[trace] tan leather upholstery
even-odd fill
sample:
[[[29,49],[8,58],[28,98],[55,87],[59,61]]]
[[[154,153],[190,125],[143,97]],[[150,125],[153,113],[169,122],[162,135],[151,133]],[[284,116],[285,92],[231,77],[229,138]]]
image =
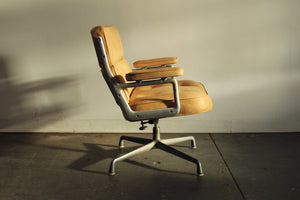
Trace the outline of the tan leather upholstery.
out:
[[[183,68],[173,68],[167,67],[143,69],[139,70],[132,70],[128,63],[123,57],[123,49],[120,37],[117,29],[111,26],[107,27],[99,26],[91,30],[92,36],[95,38],[101,36],[103,40],[108,59],[109,64],[113,74],[119,83],[127,83],[131,81],[158,78],[178,76],[183,74]],[[171,84],[164,84],[160,85],[154,85],[123,89],[124,94],[133,111],[153,110],[174,107],[174,98],[172,86]],[[179,94],[180,98],[180,113],[176,116],[194,114],[208,111],[212,109],[212,102],[204,86],[200,83],[193,81],[187,80],[185,81],[178,81]],[[139,61],[134,63],[134,67],[144,67],[177,63],[177,58],[173,57],[168,58],[163,58]]]
[[[160,67],[156,68],[150,68],[138,70],[134,70],[126,75],[126,79],[129,81],[133,81],[150,79],[159,78],[174,77],[183,75],[184,70],[182,69],[184,68],[174,67],[175,68],[167,67]]]
[[[177,58],[175,57],[166,57],[164,58],[159,58],[144,60],[137,61],[133,63],[134,67],[137,68],[153,66],[165,65],[178,63],[177,62]]]
[[[165,84],[163,85],[157,85],[138,87],[134,89],[130,97],[130,105],[133,110],[138,111],[150,110],[166,108],[174,106],[172,84]],[[187,115],[199,113],[208,111],[212,109],[212,102],[206,91],[205,87],[200,83],[193,81],[188,80],[178,81],[180,101],[180,113],[176,116],[183,115]]]
[[[131,72],[132,70],[128,63],[127,62],[123,57],[124,53],[123,52],[123,48],[118,30],[114,26],[110,26],[102,27],[104,26],[100,26],[93,28],[91,31],[92,37],[96,38],[100,36],[102,37],[105,47],[106,52],[108,59],[109,64],[112,72],[119,83],[128,83],[128,82],[125,77],[126,74]],[[127,88],[122,90],[127,100],[128,101],[129,101],[129,97],[131,92],[134,88]]]

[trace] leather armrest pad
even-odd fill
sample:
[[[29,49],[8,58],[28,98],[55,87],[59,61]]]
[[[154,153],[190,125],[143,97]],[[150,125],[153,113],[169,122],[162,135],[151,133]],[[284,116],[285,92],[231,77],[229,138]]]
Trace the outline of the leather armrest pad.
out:
[[[162,65],[173,64],[177,63],[177,58],[175,57],[167,57],[163,58],[159,58],[144,60],[140,60],[133,63],[134,67],[137,68],[145,67],[156,66]]]
[[[137,70],[134,70],[126,75],[127,82],[128,81],[134,81],[143,80],[160,78],[173,77],[183,75],[184,71],[183,68],[177,67],[172,68],[170,67],[161,67],[159,68],[153,68]]]

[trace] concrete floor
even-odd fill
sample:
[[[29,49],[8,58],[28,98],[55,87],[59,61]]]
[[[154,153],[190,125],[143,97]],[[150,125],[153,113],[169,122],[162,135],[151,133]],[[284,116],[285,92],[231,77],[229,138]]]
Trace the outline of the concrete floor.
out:
[[[196,169],[194,165],[181,159],[156,149],[116,164],[116,176],[108,176],[108,169],[111,159],[136,148],[138,145],[129,142],[125,142],[126,148],[122,149],[117,148],[119,134],[8,134],[2,133],[0,137],[0,199],[6,200],[49,199],[57,200],[64,199],[80,200],[89,199],[159,199],[163,200],[172,199],[192,199],[219,200],[223,199],[234,200],[299,199],[300,195],[300,134],[213,134],[194,134],[198,147],[197,149],[191,149],[188,142],[172,146],[202,161],[205,176],[199,177],[195,176]],[[164,134],[162,138],[178,137],[178,134]],[[138,136],[151,138],[151,134],[134,134]]]

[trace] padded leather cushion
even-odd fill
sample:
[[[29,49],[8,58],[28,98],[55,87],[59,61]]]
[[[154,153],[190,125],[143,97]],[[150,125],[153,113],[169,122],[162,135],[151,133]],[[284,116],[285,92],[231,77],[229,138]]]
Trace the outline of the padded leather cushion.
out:
[[[174,68],[168,67],[159,67],[157,68],[151,68],[138,70],[134,70],[126,75],[126,79],[129,81],[144,80],[148,79],[163,78],[170,77],[174,77],[178,76],[183,75],[184,71],[183,68],[175,67]]]
[[[139,68],[143,67],[156,66],[169,64],[173,64],[177,63],[177,58],[175,57],[167,57],[163,58],[159,58],[144,60],[140,60],[133,63],[134,67]]]
[[[108,61],[112,72],[115,77],[119,83],[128,83],[128,82],[125,78],[126,74],[132,72],[131,68],[128,63],[123,57],[123,53],[124,54],[120,36],[118,31],[116,27],[112,26],[99,26],[92,29],[91,33],[94,38],[101,36],[103,40],[107,56]],[[128,102],[129,100],[129,96],[133,88],[125,88],[124,90],[123,88],[123,93]]]
[[[174,106],[174,101],[172,85],[170,84],[164,84],[160,85],[155,85],[138,87],[134,89],[130,97],[130,105],[132,109],[136,111],[140,111],[166,108]],[[213,105],[211,100],[204,86],[200,83],[194,81],[186,80],[178,81],[179,94],[180,98],[180,113],[176,116],[183,115],[187,115],[199,113],[204,112],[211,110]]]

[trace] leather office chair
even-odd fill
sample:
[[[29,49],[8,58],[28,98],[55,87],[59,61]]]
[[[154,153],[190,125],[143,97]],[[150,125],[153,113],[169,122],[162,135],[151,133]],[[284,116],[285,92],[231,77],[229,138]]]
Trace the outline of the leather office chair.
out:
[[[141,129],[145,128],[145,123],[153,124],[153,139],[149,139],[126,136],[121,136],[119,143],[120,148],[124,147],[124,140],[142,144],[144,145],[131,152],[112,160],[109,171],[111,175],[115,175],[115,163],[127,159],[137,154],[142,153],[157,148],[187,160],[196,164],[197,168],[197,175],[202,176],[203,174],[200,162],[196,159],[169,146],[169,145],[190,140],[192,148],[196,148],[195,138],[191,136],[169,139],[161,139],[158,123],[161,118],[194,114],[208,111],[212,109],[212,102],[204,86],[200,83],[189,80],[182,80],[178,81],[173,77],[183,75],[183,69],[178,67],[172,67],[171,65],[177,63],[177,58],[171,57],[137,61],[133,64],[136,69],[131,68],[123,56],[123,49],[119,33],[115,26],[97,26],[91,30],[91,33],[102,74],[114,97],[117,104],[119,105],[126,120],[133,121],[141,121]]]

